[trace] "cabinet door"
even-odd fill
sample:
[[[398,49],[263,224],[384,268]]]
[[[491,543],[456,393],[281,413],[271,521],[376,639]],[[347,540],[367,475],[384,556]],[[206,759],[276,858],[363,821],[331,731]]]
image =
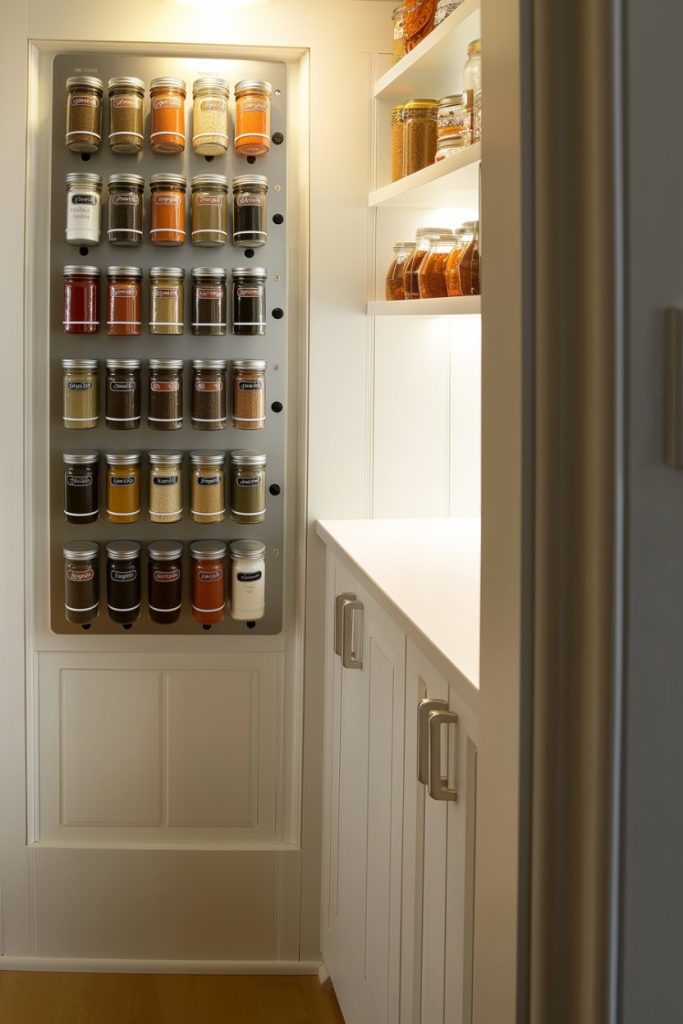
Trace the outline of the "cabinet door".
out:
[[[476,721],[470,703],[464,699],[457,680],[450,682],[437,672],[417,647],[408,640],[407,651],[403,912],[402,993],[401,1024],[470,1024],[472,1017],[473,916],[476,785]],[[441,700],[459,717],[456,724],[441,729],[442,775],[448,778],[448,785],[457,790],[457,800],[442,801],[431,798],[427,787],[417,780],[418,738],[417,705],[424,698]]]

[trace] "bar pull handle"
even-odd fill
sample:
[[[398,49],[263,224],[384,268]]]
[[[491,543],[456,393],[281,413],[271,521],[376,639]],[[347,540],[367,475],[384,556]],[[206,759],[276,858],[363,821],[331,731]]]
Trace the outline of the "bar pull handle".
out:
[[[431,699],[427,698],[418,702],[417,711],[417,779],[425,785],[429,785],[429,716],[430,712],[448,709],[448,701],[441,699]]]
[[[665,462],[671,469],[683,468],[683,315],[679,309],[669,309],[666,313],[666,440]]]
[[[452,711],[430,711],[429,716],[429,746],[430,750],[429,765],[429,795],[434,799],[440,801],[457,801],[458,797],[457,789],[448,787],[448,777],[441,776],[441,742],[442,726],[458,724],[458,716]]]
[[[346,668],[359,670],[363,668],[363,603],[357,600],[352,600],[343,605],[343,638],[342,665]]]
[[[343,614],[345,605],[356,599],[355,593],[345,592],[337,595],[335,599],[335,614],[334,637],[334,650],[337,655],[342,655],[343,639],[343,626],[344,628]]]

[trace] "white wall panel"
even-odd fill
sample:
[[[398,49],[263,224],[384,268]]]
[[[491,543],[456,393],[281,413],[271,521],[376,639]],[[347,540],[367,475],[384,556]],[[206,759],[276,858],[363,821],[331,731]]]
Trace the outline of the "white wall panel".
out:
[[[450,490],[450,515],[454,517],[479,517],[481,513],[481,319],[477,317],[458,317],[451,320],[450,363],[450,420],[449,424],[450,452],[449,482]]]

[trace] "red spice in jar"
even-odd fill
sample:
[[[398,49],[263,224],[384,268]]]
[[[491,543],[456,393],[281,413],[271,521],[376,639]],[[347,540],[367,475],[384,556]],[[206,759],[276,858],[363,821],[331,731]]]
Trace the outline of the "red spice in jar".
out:
[[[141,334],[141,292],[142,270],[136,267],[120,266],[107,267],[107,333],[111,336],[132,336]]]
[[[159,173],[151,176],[150,182],[151,194],[151,214],[150,237],[152,244],[161,245],[181,245],[185,239],[185,203],[186,179],[181,175],[170,173]]]
[[[99,332],[99,281],[100,271],[98,267],[88,266],[66,265],[64,269],[64,293],[63,328],[65,333],[74,334],[87,334]]]
[[[194,619],[206,628],[223,620],[225,613],[225,567],[226,544],[219,541],[201,541],[190,544],[190,551],[193,565],[192,580],[192,614]]]
[[[234,146],[236,152],[245,155],[261,156],[267,153],[270,147],[270,108],[272,89],[270,83],[264,81],[244,80],[235,85],[236,117]]]
[[[151,123],[150,143],[154,152],[167,154],[182,153],[185,147],[185,100],[186,92],[184,80],[169,77],[153,78],[150,87]]]

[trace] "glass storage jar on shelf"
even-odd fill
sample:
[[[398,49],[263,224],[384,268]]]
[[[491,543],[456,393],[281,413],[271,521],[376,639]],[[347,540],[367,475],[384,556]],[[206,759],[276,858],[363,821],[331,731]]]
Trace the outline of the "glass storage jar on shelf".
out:
[[[193,128],[192,145],[194,153],[200,156],[219,156],[225,154],[228,148],[228,104],[229,92],[228,83],[221,78],[208,76],[195,79],[193,86]]]
[[[266,392],[265,388],[266,360],[234,360],[232,364],[232,427],[239,429],[260,429],[264,427],[266,418]]]
[[[192,178],[191,185],[192,191],[191,214],[191,240],[193,245],[209,247],[226,244],[228,236],[228,180],[226,176],[218,174],[202,174]]]
[[[404,276],[405,264],[414,251],[416,246],[414,241],[395,243],[393,247],[394,256],[387,273],[385,281],[385,298],[389,301],[402,300],[406,298],[405,291]]]
[[[468,239],[459,261],[458,269],[461,291],[463,295],[479,295],[481,291],[480,286],[479,222],[471,222],[471,235]]]
[[[109,102],[109,144],[113,153],[134,154],[142,151],[144,142],[143,125],[143,107],[145,91],[144,83],[140,78],[129,76],[119,76],[108,79]]]
[[[99,545],[91,541],[77,540],[65,545],[63,549],[64,569],[64,601],[65,617],[68,622],[88,628],[96,620],[99,609]]]
[[[452,230],[443,230],[438,237],[432,237],[430,241],[430,247],[417,270],[419,297],[423,299],[447,297],[447,289],[445,273],[448,258],[456,243],[456,236]]]
[[[151,621],[160,624],[172,624],[178,620],[182,606],[182,559],[183,547],[180,542],[169,540],[150,543],[147,547],[148,557],[148,609]]]
[[[141,414],[140,379],[140,359],[106,359],[106,382],[105,421],[108,428],[118,430],[136,429],[140,426]]]
[[[442,228],[428,227],[419,228],[416,232],[416,244],[414,250],[407,258],[404,264],[404,296],[407,301],[420,298],[418,278],[419,268],[429,249],[433,240],[437,239],[441,236]]]
[[[192,334],[198,336],[221,336],[226,334],[227,327],[226,294],[226,270],[219,267],[197,267],[192,269],[192,311],[191,326]]]
[[[234,521],[249,525],[264,522],[266,513],[266,474],[265,470],[267,458],[265,454],[246,450],[232,450],[230,454],[230,508],[231,516]]]
[[[230,614],[233,619],[239,621],[257,621],[265,616],[265,559],[266,547],[262,542],[253,540],[241,540],[230,543],[231,580],[230,593]]]
[[[140,174],[111,174],[108,181],[109,200],[108,205],[108,225],[107,238],[112,245],[123,246],[140,246],[143,239],[143,202],[144,180]]]
[[[464,0],[439,0],[434,17],[434,28],[441,24],[444,20],[460,7]]]
[[[151,522],[160,523],[169,523],[179,521],[183,516],[182,483],[182,473],[183,453],[179,451],[150,451],[148,455],[149,465],[148,490],[148,515]]]
[[[99,318],[99,288],[100,268],[93,266],[66,265],[64,269],[64,290],[63,329],[66,334],[89,334],[98,332],[100,323]]]
[[[75,153],[95,153],[99,148],[101,141],[103,82],[97,77],[86,75],[78,75],[67,78],[66,85],[67,94],[65,143],[68,149]]]
[[[87,246],[99,245],[101,234],[101,197],[102,183],[99,175],[85,172],[69,172],[66,176],[66,220],[65,233],[66,243]]]
[[[434,163],[436,151],[436,140],[437,136],[436,123],[437,101],[432,99],[414,99],[405,104],[403,112],[403,176],[410,175]]]
[[[403,0],[404,30],[404,50],[409,52],[424,39],[429,35],[433,28],[436,5],[436,0]]]
[[[109,617],[114,622],[129,628],[139,619],[141,603],[140,543],[132,541],[118,541],[106,544],[107,566],[107,601]]]
[[[183,422],[183,370],[184,364],[182,359],[149,359],[148,425],[151,429],[162,430],[170,430],[181,429]]]
[[[267,240],[266,196],[268,189],[268,181],[265,176],[248,174],[235,177],[232,182],[233,196],[233,245],[243,248],[255,248],[264,245]]]
[[[225,569],[226,544],[220,541],[208,540],[195,542],[190,545],[190,553],[192,561],[192,617],[206,629],[224,620],[226,602]]]
[[[107,334],[111,336],[135,336],[140,334],[142,329],[142,271],[139,267],[125,266],[109,266],[107,270]]]
[[[149,272],[150,282],[149,333],[153,335],[182,335],[184,331],[184,269],[176,267],[152,267]]]
[[[223,521],[225,517],[225,453],[221,451],[192,451],[190,455],[191,463],[191,514],[193,521],[201,523],[217,523]]]
[[[107,485],[106,489],[107,517],[112,523],[125,524],[138,522],[141,512],[141,457],[138,451],[127,451],[125,452],[105,452],[105,460],[107,468]]]
[[[265,284],[267,269],[260,267],[240,267],[232,269],[232,334],[246,336],[264,335],[266,328],[266,301]]]
[[[478,228],[478,223],[474,221],[463,223],[458,231],[456,244],[448,259],[445,270],[447,293],[449,297],[459,297],[466,294],[474,294],[469,291],[463,291],[460,270],[460,264],[465,251],[474,238]],[[466,281],[467,286],[471,287],[471,281]]]
[[[225,374],[227,364],[225,360],[215,359],[198,359],[193,361],[193,371],[191,413],[191,423],[193,428],[201,430],[217,430],[225,428],[227,421],[227,408]]]
[[[183,153],[185,146],[185,104],[186,90],[184,80],[172,77],[160,77],[152,80],[150,87],[151,124],[150,139],[152,150],[157,153],[170,154]]]
[[[64,468],[64,514],[67,522],[77,525],[92,523],[98,519],[99,511],[99,452],[95,450],[74,450],[62,452]]]
[[[469,105],[467,93],[460,93],[442,98],[438,102],[437,115],[437,146],[436,161],[443,158],[445,153],[464,149],[470,145],[472,140],[472,126],[471,109]]]
[[[152,244],[163,246],[174,246],[183,244],[186,236],[185,225],[185,202],[186,180],[182,175],[171,173],[157,173],[152,175],[150,180],[151,196],[150,238]]]
[[[270,148],[270,119],[272,86],[267,81],[245,80],[235,84],[236,117],[234,147],[237,153],[247,156],[264,156]]]
[[[63,426],[68,429],[92,429],[98,425],[98,363],[96,359],[66,358],[62,360],[63,378]]]
[[[393,183],[398,180],[404,175],[404,120],[403,116],[404,108],[404,104],[398,104],[392,108],[391,119],[391,179]]]
[[[405,55],[404,38],[404,15],[402,3],[392,11],[393,32],[392,55],[392,62],[396,63]]]
[[[467,93],[472,120],[472,143],[481,142],[482,122],[482,79],[481,56],[481,39],[475,39],[468,46],[468,57],[463,70],[463,91]]]

